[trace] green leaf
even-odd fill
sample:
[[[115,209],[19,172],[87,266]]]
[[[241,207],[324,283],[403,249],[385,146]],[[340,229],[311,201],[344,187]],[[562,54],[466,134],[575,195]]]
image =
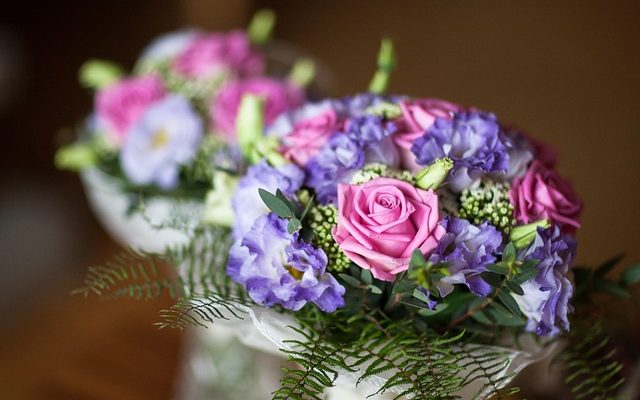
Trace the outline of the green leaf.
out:
[[[610,272],[622,259],[624,256],[624,254],[619,254],[607,260],[598,267],[595,271],[595,276],[604,276]]]
[[[430,316],[434,316],[444,311],[448,308],[448,304],[446,303],[440,303],[436,305],[434,309],[422,309],[418,311],[419,314],[423,316],[429,317]]]
[[[268,208],[277,215],[282,218],[289,218],[293,217],[293,213],[285,202],[281,199],[275,195],[261,188],[258,189],[260,197]]]
[[[517,316],[521,316],[522,315],[518,305],[514,298],[508,293],[504,291],[502,291],[498,293],[498,298],[507,308],[510,312]]]
[[[492,302],[486,310],[487,314],[491,316],[495,320],[498,325],[511,327],[524,325],[525,321],[521,318],[517,317],[506,308],[499,304],[500,303]]]
[[[361,274],[361,281],[368,285],[372,284],[373,280],[373,277],[370,271],[365,269],[362,269]]]
[[[513,292],[518,295],[524,295],[524,291],[520,286],[519,284],[513,281],[507,281],[506,284],[507,287]]]
[[[505,276],[509,274],[509,268],[503,265],[496,264],[492,264],[488,266],[487,265],[487,270],[500,275],[504,275]]]
[[[367,287],[372,293],[377,295],[382,294],[382,290],[378,287],[372,284],[369,284]]]
[[[422,267],[426,265],[426,262],[423,254],[420,249],[415,249],[412,253],[410,263],[410,269],[413,269]]]
[[[292,234],[296,232],[301,229],[302,226],[300,221],[296,218],[291,218],[288,223],[287,228],[289,234]]]
[[[430,300],[427,294],[423,292],[420,288],[416,288],[413,292],[413,297],[425,303],[430,303]]]
[[[361,282],[357,279],[354,277],[350,275],[342,273],[341,273],[337,275],[344,280],[347,284],[355,288],[360,288],[361,286]]]
[[[620,278],[621,282],[628,286],[640,283],[640,264],[639,264],[629,267],[623,271]]]
[[[403,279],[394,284],[392,291],[392,294],[407,294],[411,293],[417,288],[417,284],[407,279]]]
[[[481,275],[482,279],[490,285],[496,288],[498,288],[502,286],[502,277],[496,273],[487,271],[481,273]]]
[[[471,318],[480,323],[484,325],[494,325],[496,321],[493,321],[489,318],[493,318],[488,315],[485,311],[486,310],[481,310],[472,314]]]
[[[630,294],[625,288],[614,282],[603,278],[601,278],[595,281],[595,286],[597,290],[622,298],[629,298]]]
[[[512,264],[516,259],[516,246],[512,243],[514,242],[511,242],[506,245],[502,255],[502,260],[510,264]]]
[[[312,207],[314,202],[314,195],[311,196],[311,197],[305,206],[305,207],[301,215],[300,216],[300,220],[303,220],[306,216]]]
[[[519,268],[520,270],[518,274],[511,281],[518,284],[521,284],[531,279],[537,275],[538,271],[536,266],[538,263],[537,261],[534,265],[529,265],[526,263]]]

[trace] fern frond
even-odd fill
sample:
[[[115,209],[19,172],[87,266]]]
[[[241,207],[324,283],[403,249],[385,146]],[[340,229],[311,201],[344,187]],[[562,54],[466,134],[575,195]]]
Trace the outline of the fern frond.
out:
[[[291,366],[283,366],[284,373],[280,383],[280,388],[273,392],[273,400],[301,400],[306,399],[321,400],[325,389],[332,387],[340,371],[352,371],[345,358],[342,344],[331,341],[326,329],[317,329],[301,321],[301,327],[291,327],[300,337],[300,339],[293,339],[285,342],[296,350],[283,350],[288,356]]]
[[[161,253],[144,252],[130,249],[118,254],[103,265],[90,267],[84,279],[84,286],[71,293],[87,296],[95,295],[103,299],[111,299],[124,297],[147,300],[154,299],[166,293],[172,298],[191,297],[196,293],[229,295],[232,291],[232,285],[225,272],[231,238],[228,229],[215,227],[198,230],[189,244],[170,247]],[[173,265],[177,271],[168,271],[161,265]]]
[[[183,329],[189,325],[199,327],[207,327],[207,324],[211,324],[218,320],[229,320],[230,318],[243,319],[242,315],[247,313],[246,302],[240,298],[233,298],[215,293],[209,293],[206,295],[195,295],[190,297],[180,298],[178,302],[169,308],[160,312],[161,321],[155,324],[160,328],[172,328]]]
[[[563,368],[568,374],[564,382],[571,386],[571,392],[575,399],[585,399],[602,400],[613,399],[617,391],[624,382],[624,378],[621,374],[622,366],[615,358],[615,349],[610,346],[609,338],[603,331],[602,322],[596,322],[591,328],[581,329],[574,328],[568,337],[569,345],[557,356],[556,361],[561,363]]]

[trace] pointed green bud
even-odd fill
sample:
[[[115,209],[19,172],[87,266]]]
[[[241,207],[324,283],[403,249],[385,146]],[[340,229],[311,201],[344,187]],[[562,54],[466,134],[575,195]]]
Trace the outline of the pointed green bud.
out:
[[[289,75],[289,81],[295,85],[302,88],[306,87],[312,82],[315,77],[315,65],[313,61],[309,59],[303,59],[296,61]]]
[[[369,86],[369,92],[376,94],[383,94],[386,90],[390,79],[390,75],[394,68],[396,63],[393,43],[390,39],[386,38],[382,40],[380,49],[378,54],[377,65],[377,69]]]
[[[95,59],[87,60],[80,68],[79,73],[79,80],[81,85],[87,88],[98,90],[110,85],[120,80],[123,75],[123,71],[120,66],[108,61]]]
[[[276,21],[276,15],[271,9],[263,9],[255,13],[248,28],[248,36],[252,43],[256,45],[262,45],[269,41]]]
[[[208,192],[206,196],[205,205],[203,216],[203,222],[207,224],[230,227],[233,222],[233,212],[231,200],[236,188],[239,179],[232,175],[222,171],[216,170],[213,175],[212,183],[214,188]]]
[[[453,160],[447,157],[442,157],[444,158],[437,159],[430,165],[424,168],[417,173],[415,178],[417,187],[427,190],[431,189],[435,190],[444,182],[449,172],[454,166]]]
[[[519,226],[512,228],[509,237],[510,241],[513,242],[517,249],[523,249],[527,247],[531,244],[535,237],[538,228],[541,227],[546,229],[550,227],[550,223],[548,219],[544,219],[525,225]]]
[[[282,156],[278,150],[280,146],[280,143],[277,137],[273,136],[263,137],[257,142],[251,158],[251,163],[256,163],[260,161],[260,159],[264,158],[273,166],[277,167],[286,164],[288,161]]]
[[[252,94],[245,94],[241,100],[236,119],[236,130],[239,146],[245,157],[251,161],[254,157],[253,153],[256,145],[263,137],[264,123],[264,104],[265,100],[260,96]]]
[[[88,143],[76,143],[64,146],[57,150],[55,155],[54,162],[57,168],[65,170],[75,171],[75,172],[94,166],[98,164],[98,158],[94,148]]]
[[[369,107],[365,109],[365,113],[372,115],[377,116],[388,119],[393,119],[402,116],[402,111],[399,105],[393,103],[387,102],[381,102],[377,104]]]

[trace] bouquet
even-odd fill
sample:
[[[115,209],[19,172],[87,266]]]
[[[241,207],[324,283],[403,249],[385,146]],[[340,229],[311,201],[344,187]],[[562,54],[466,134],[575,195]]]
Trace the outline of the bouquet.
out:
[[[283,60],[271,60],[268,47],[275,16],[270,10],[257,13],[247,31],[237,30],[226,33],[185,30],[164,35],[155,40],[143,51],[131,74],[126,75],[119,66],[103,60],[90,60],[80,68],[80,82],[94,92],[94,110],[79,129],[80,134],[75,142],[60,149],[55,157],[58,167],[81,172],[88,194],[97,213],[112,233],[125,244],[140,248],[161,250],[167,243],[187,241],[175,222],[175,214],[208,214],[202,209],[219,171],[240,172],[243,160],[237,150],[235,121],[240,100],[245,93],[259,94],[265,101],[265,121],[270,124],[281,112],[301,104],[305,98],[305,88],[313,78],[314,64],[307,59],[300,59],[291,69],[288,76],[283,75]],[[152,227],[162,227],[160,234]]]
[[[393,398],[441,399],[503,397],[518,390],[505,385],[528,363],[556,351],[563,342],[562,358],[577,396],[605,399],[622,385],[621,366],[606,343],[603,326],[593,322],[594,307],[584,307],[596,291],[629,297],[632,285],[640,281],[640,266],[630,267],[616,280],[606,276],[620,258],[612,259],[594,270],[574,266],[582,203],[568,181],[556,171],[557,153],[525,132],[503,122],[490,112],[438,99],[384,95],[394,61],[392,45],[386,40],[381,48],[377,70],[368,93],[306,103],[271,120],[263,96],[243,95],[235,124],[242,169],[227,171],[210,192],[216,203],[213,222],[193,230],[189,245],[146,256],[146,263],[128,262],[91,269],[82,292],[110,297],[129,296],[148,299],[166,290],[180,298],[175,306],[162,312],[160,327],[206,326],[211,323],[232,324],[238,319],[237,334],[258,348],[281,350],[290,358],[273,399],[320,399],[324,391],[338,385],[364,386],[368,395],[392,394]],[[169,260],[181,268],[176,280],[150,274],[157,259]]]

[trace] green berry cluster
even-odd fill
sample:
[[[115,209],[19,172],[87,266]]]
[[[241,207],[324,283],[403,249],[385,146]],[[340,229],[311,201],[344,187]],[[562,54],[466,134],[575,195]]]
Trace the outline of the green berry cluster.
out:
[[[487,180],[480,183],[478,187],[464,190],[460,197],[460,208],[459,215],[475,224],[480,224],[486,221],[491,223],[505,233],[509,233],[511,228],[515,223],[513,208],[509,200],[508,194],[510,189],[510,184],[503,182],[495,182]]]
[[[314,233],[314,237],[312,241],[315,246],[322,249],[327,254],[328,260],[328,269],[333,271],[340,272],[349,268],[350,261],[345,254],[340,248],[333,238],[332,231],[337,223],[338,209],[332,205],[323,206],[319,205],[310,209],[308,217],[308,225]]]
[[[377,163],[372,163],[365,166],[354,175],[349,183],[356,185],[362,184],[380,177],[386,177],[405,181],[413,185],[415,184],[414,176],[408,171],[398,170],[383,164]]]

